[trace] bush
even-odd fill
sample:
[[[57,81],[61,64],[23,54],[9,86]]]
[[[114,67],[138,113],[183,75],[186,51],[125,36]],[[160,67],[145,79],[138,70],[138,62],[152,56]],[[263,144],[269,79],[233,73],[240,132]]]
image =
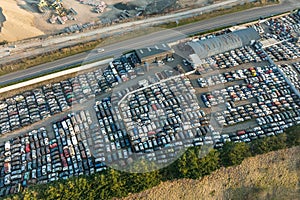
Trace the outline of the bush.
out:
[[[220,152],[221,152],[220,157],[222,165],[226,167],[227,166],[238,165],[246,158],[251,156],[250,148],[248,144],[244,143],[237,143],[229,142],[225,144]]]
[[[296,127],[292,127],[287,131],[286,135],[287,135],[286,143],[288,147],[296,146],[300,145],[300,126],[294,126]]]

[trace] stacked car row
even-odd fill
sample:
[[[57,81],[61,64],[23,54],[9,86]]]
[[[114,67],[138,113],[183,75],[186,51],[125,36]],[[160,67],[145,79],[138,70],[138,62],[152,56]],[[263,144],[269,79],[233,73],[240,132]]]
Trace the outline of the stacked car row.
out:
[[[211,56],[212,59],[216,61],[216,65],[220,68],[227,68],[237,66],[244,63],[255,62],[259,62],[262,60],[261,59],[250,46],[247,46],[232,50],[228,52],[223,53],[213,56]]]
[[[276,44],[266,48],[266,51],[269,55],[271,59],[275,62],[279,61],[286,60],[296,59],[300,57],[300,43],[298,42],[294,44],[295,43],[287,42],[288,41],[279,44]]]
[[[9,98],[4,101],[0,102],[0,107],[1,105],[0,111],[1,115],[0,116],[0,133],[4,134],[8,132],[38,121],[42,118],[48,117],[50,112],[46,112],[47,106],[45,101],[43,97],[39,91],[34,91],[34,93],[30,92],[26,92],[21,95],[18,95],[12,98]]]
[[[299,105],[295,103],[296,97],[294,94],[293,96],[295,99],[292,98],[287,101],[286,98],[288,96],[284,97],[275,98],[271,100],[265,100],[264,102],[247,104],[242,106],[239,106],[235,107],[233,103],[226,103],[228,109],[221,112],[219,112],[215,113],[216,120],[217,120],[219,124],[226,126],[228,125],[232,125],[249,120],[253,118],[268,116],[269,115],[278,113],[289,110],[297,110],[299,107]]]
[[[236,70],[228,72],[218,74],[218,75],[205,76],[201,78],[198,78],[197,83],[198,81],[199,86],[203,88],[216,85],[234,81],[238,80],[242,80],[247,78],[247,76],[252,75],[256,75],[256,71],[255,73],[249,69],[239,69],[241,70]]]
[[[103,72],[103,76],[99,78],[99,82],[98,80],[99,85],[103,91],[110,91],[111,87],[115,86],[123,81],[124,82],[130,79],[132,79],[136,77],[136,73],[134,69],[135,65],[139,62],[137,57],[135,53],[131,53],[120,57],[119,59],[115,59]]]
[[[55,133],[56,139],[58,142],[58,148],[60,153],[60,157],[62,161],[63,168],[64,174],[63,172],[62,178],[67,178],[76,175],[88,175],[93,173],[97,171],[105,169],[105,165],[98,162],[94,163],[94,159],[91,150],[92,146],[88,142],[87,135],[93,134],[98,131],[98,126],[94,126],[89,112],[87,111],[80,111],[78,112],[69,114],[68,116],[61,120],[53,124],[53,128]]]
[[[295,12],[278,18],[272,18],[270,19],[265,21],[265,24],[269,26],[269,30],[271,30],[271,32],[275,37],[275,39],[283,40],[292,39],[294,38],[292,34],[293,32],[291,31],[295,31],[299,30],[300,26],[300,14]]]
[[[236,142],[250,142],[257,139],[273,136],[281,134],[288,128],[294,125],[299,125],[300,123],[300,114],[299,110],[294,110],[296,111],[290,110],[292,111],[287,111],[280,113],[269,115],[255,119],[260,126],[256,126],[256,127],[245,130],[239,130],[235,133],[233,133],[229,134],[230,138],[231,141]]]
[[[201,65],[196,68],[197,72],[200,74],[210,72],[219,68],[228,68],[251,62],[259,62],[267,60],[267,56],[264,52],[260,50],[261,46],[261,44],[260,43],[256,43],[255,51],[249,46],[245,46],[240,48],[234,49],[230,51],[222,53],[203,59],[201,59]]]
[[[293,63],[292,65],[300,75],[300,62],[297,63]]]
[[[101,101],[96,102],[95,108],[100,126],[100,133],[95,132],[94,140],[94,144],[99,155],[99,159],[108,163],[114,162],[118,162],[124,165],[134,152],[143,152],[146,154],[135,154],[135,156],[142,156],[147,155],[147,159],[155,160],[159,163],[167,162],[168,158],[174,157],[174,152],[168,152],[163,157],[160,153],[168,148],[178,148],[202,145],[205,144],[213,144],[220,136],[218,132],[214,131],[213,127],[209,126],[208,118],[203,111],[199,109],[195,95],[188,90],[195,91],[190,86],[190,82],[186,79],[182,79],[178,78],[173,80],[146,88],[142,90],[138,90],[132,94],[120,104],[121,112],[110,98],[105,98]],[[213,131],[214,137],[208,135]]]
[[[300,87],[299,74],[295,71],[291,65],[290,65],[283,64],[278,66],[284,73],[287,78],[288,78],[298,91],[300,91]]]
[[[230,86],[226,89],[216,90],[210,93],[203,94],[201,97],[206,106],[209,107],[212,105],[214,106],[218,104],[223,103],[226,101],[237,101],[244,100],[255,97],[260,101],[267,99],[275,98],[286,95],[291,93],[290,87],[284,80],[284,79],[279,72],[276,67],[268,66],[263,67],[259,67],[253,68],[254,67],[249,68],[247,73],[242,73],[241,77],[247,76],[245,80],[246,84]]]
[[[294,124],[299,125],[300,121],[299,113],[300,114],[299,110],[290,110],[284,112],[270,115],[257,118],[256,120],[257,122],[260,126],[268,128],[268,126],[271,127],[269,126],[273,127],[277,125],[282,130],[283,130],[290,127],[294,125]],[[267,125],[267,126],[263,126],[263,125]]]
[[[79,75],[73,78],[52,84],[48,84],[43,86],[16,96],[15,97],[6,99],[0,102],[0,135],[17,129],[23,126],[25,126],[60,112],[68,110],[73,103],[81,103],[87,99],[95,97],[95,94],[98,94],[102,91],[106,91],[118,81],[121,81],[120,75],[124,81],[130,72],[130,78],[135,78],[135,73],[133,68],[138,61],[135,54],[131,54],[126,57],[122,57],[118,60],[113,61],[103,73],[100,69],[94,71]]]
[[[247,91],[244,99],[248,99],[252,97],[257,97],[258,103],[247,104],[242,106],[235,107],[233,103],[236,96],[240,97],[242,95],[239,93],[231,92],[231,95],[237,95],[232,99],[227,99],[228,95],[214,97],[210,93],[201,97],[210,103],[209,104],[215,105],[219,103],[223,103],[224,101],[223,97],[225,96],[225,100],[231,101],[230,103],[226,102],[227,109],[221,113],[216,113],[216,118],[219,123],[223,125],[232,125],[253,118],[260,117],[268,115],[275,113],[279,113],[288,110],[295,110],[299,109],[300,102],[298,96],[290,90],[289,86],[284,80],[280,73],[273,67],[268,66],[258,70],[259,76],[264,76],[263,82],[262,80],[261,83],[257,77],[250,77],[245,80],[250,83],[246,86],[242,86],[243,92]],[[223,95],[226,90],[225,89],[218,91],[214,91],[214,94],[224,92],[220,94]],[[237,85],[229,88],[241,88]],[[249,97],[248,92],[250,92],[250,96]]]
[[[5,142],[5,145],[1,145],[1,158],[0,165],[1,163],[0,196],[19,191],[23,187],[27,187],[28,184],[33,184],[37,182],[44,183],[56,180],[61,177],[62,165],[58,149],[57,148],[57,143],[55,139],[49,140],[46,129],[42,127],[40,129],[31,131],[24,135]]]
[[[277,38],[281,40],[290,39],[292,38],[291,32],[291,28],[287,23],[283,21],[283,18],[276,18],[274,19],[272,18],[268,20],[267,19],[266,23],[270,28],[272,34],[277,36]]]
[[[174,140],[176,136],[184,140],[189,140],[197,135],[196,130],[191,131],[192,128],[198,128],[198,135],[201,136],[207,134],[207,130],[202,133],[199,127],[208,125],[208,119],[198,105],[194,90],[191,86],[190,80],[186,79],[177,78],[172,80],[140,90],[131,95],[126,101],[126,103],[121,104],[121,113],[125,122],[133,147],[135,152],[143,151],[154,148],[155,149],[160,149],[159,146],[168,144]],[[188,141],[187,141],[186,143],[192,144]]]

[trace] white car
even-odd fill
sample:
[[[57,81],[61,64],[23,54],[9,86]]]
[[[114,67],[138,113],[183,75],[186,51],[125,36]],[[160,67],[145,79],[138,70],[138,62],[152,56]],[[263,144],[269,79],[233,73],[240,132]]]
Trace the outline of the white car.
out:
[[[9,173],[8,175],[5,176],[4,183],[6,185],[10,184],[11,180],[10,182],[11,177]]]
[[[102,48],[98,48],[100,49],[97,49],[98,54],[99,53],[104,52],[104,49]]]

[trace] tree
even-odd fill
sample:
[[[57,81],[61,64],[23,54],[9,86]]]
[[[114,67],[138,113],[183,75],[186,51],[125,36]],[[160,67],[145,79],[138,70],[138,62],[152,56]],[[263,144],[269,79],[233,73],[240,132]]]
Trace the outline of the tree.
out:
[[[286,142],[288,147],[296,146],[300,145],[300,127],[299,125],[294,127],[289,128],[286,132],[287,138]]]
[[[286,134],[282,134],[275,137],[268,137],[258,140],[254,141],[250,143],[250,148],[253,156],[254,155],[261,154],[281,149],[286,148]]]
[[[227,142],[229,143],[225,143],[222,150],[220,156],[222,165],[225,166],[239,165],[245,158],[251,156],[249,145],[245,143],[239,143]]]
[[[110,168],[106,174],[107,182],[107,186],[108,194],[107,198],[117,197],[121,197],[124,196],[124,189],[121,188],[125,187],[125,183],[124,179],[121,179],[121,174],[119,171]]]
[[[124,180],[126,181],[127,191],[131,193],[133,192],[137,192],[150,188],[159,184],[161,180],[161,176],[158,170],[154,170],[155,166],[153,162],[148,162],[145,160],[141,160],[138,162],[134,163],[133,167],[132,165],[130,170],[134,173],[124,173]],[[140,173],[135,173],[137,172],[142,172]]]
[[[192,178],[194,179],[199,177],[198,158],[197,154],[196,153],[195,148],[189,148],[178,160],[177,165],[178,163],[178,169],[181,178]]]
[[[208,175],[215,170],[220,168],[220,153],[216,150],[212,149],[209,153],[198,161],[198,166],[200,173],[199,177],[201,176]]]

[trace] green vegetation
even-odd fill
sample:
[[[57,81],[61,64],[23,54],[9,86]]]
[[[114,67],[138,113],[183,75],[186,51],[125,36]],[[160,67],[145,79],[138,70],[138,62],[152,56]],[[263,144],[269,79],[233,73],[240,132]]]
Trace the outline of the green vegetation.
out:
[[[48,184],[32,186],[26,189],[21,193],[10,198],[13,199],[110,199],[114,197],[123,197],[152,187],[157,185],[162,181],[173,180],[185,178],[197,179],[209,174],[223,166],[228,166],[239,165],[245,158],[261,154],[280,149],[296,146],[300,144],[300,130],[298,125],[287,130],[286,133],[273,137],[269,137],[257,140],[251,143],[233,143],[229,142],[224,145],[223,149],[219,150],[194,147],[189,149],[176,161],[167,167],[156,171],[144,173],[130,173],[120,172],[111,168],[101,173],[97,173],[90,176],[86,176],[74,177],[67,180],[61,180]],[[145,169],[147,165],[141,162],[142,165],[136,166]]]

